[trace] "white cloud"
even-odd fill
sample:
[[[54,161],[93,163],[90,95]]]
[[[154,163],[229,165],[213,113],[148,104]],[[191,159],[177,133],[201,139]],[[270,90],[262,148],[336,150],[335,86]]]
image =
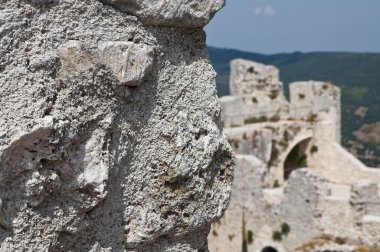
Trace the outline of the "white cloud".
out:
[[[265,15],[269,16],[273,16],[275,15],[275,11],[271,5],[269,5],[265,8],[264,13]]]
[[[275,12],[274,8],[270,5],[269,5],[265,7],[263,7],[259,6],[254,9],[254,14],[258,16],[260,15],[269,16],[274,16],[276,12]]]
[[[257,9],[256,7],[254,11],[255,15],[261,15],[262,13],[262,9],[263,11],[262,7],[257,7]]]

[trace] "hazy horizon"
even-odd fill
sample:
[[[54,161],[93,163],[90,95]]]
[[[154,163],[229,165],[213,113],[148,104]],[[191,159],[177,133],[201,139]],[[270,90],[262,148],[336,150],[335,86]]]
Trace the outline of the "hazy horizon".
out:
[[[354,0],[314,1],[294,0],[283,1],[275,0],[241,0],[237,1],[227,0],[226,6],[218,13],[206,28],[208,45],[214,47],[266,54],[301,52],[305,53],[314,52],[347,52],[370,53],[380,53],[380,34],[379,30],[380,18],[380,1],[375,0],[359,1]]]
[[[235,48],[225,47],[221,47],[207,44],[209,45],[206,46],[213,48],[215,48],[221,50],[230,50],[241,51],[241,52],[257,54],[266,55],[286,54],[291,54],[300,53],[304,54],[313,53],[342,53],[361,54],[380,54],[380,51],[376,52],[367,51],[369,52],[363,51],[351,51],[335,50],[327,51],[329,50],[321,51],[323,50],[309,51],[285,51],[270,53],[261,52]]]

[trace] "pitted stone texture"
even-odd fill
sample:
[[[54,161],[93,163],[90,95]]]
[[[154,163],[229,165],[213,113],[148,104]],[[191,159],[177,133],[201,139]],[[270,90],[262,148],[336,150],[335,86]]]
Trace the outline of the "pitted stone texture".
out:
[[[150,71],[152,67],[154,58],[154,54],[153,50],[150,46],[142,44],[136,44],[132,42],[112,41],[100,42],[96,48],[86,48],[86,45],[75,40],[71,40],[64,44],[60,49],[59,57],[60,57],[62,65],[60,74],[63,76],[79,74],[94,68],[98,65],[103,65],[111,70],[112,73],[116,76],[120,83],[130,86],[134,86],[139,85]]]
[[[102,4],[99,0],[7,1],[0,0],[0,251],[152,251],[198,251],[207,249],[206,235],[211,223],[221,217],[228,203],[234,163],[233,153],[225,138],[220,125],[220,109],[215,87],[215,73],[208,60],[204,32],[200,29],[179,29],[145,26],[137,18]]]
[[[199,27],[204,27],[216,13],[219,10],[224,6],[226,0],[99,0],[116,7],[123,11],[136,16],[143,22],[148,25],[161,26],[192,27],[194,28]]]

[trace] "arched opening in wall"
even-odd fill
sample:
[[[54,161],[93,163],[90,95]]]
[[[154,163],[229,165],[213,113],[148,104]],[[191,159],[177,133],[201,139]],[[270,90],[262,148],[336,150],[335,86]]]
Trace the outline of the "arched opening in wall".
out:
[[[272,247],[268,246],[268,247],[263,248],[261,252],[278,252],[278,250]]]
[[[306,151],[309,144],[312,138],[308,138],[303,140],[294,146],[289,153],[286,158],[284,164],[284,179],[287,180],[292,172],[297,169],[304,168],[308,167],[307,160],[307,156]]]

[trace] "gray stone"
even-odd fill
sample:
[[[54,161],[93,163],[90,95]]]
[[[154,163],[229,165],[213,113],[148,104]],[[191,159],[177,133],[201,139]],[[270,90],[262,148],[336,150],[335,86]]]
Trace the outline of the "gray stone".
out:
[[[76,40],[72,40],[64,44],[60,49],[59,57],[62,65],[60,75],[67,77],[69,75],[78,75],[91,69],[96,68],[97,65],[103,65],[111,70],[120,83],[129,86],[136,86],[141,83],[152,68],[154,57],[153,49],[146,45],[140,44],[136,44],[132,42],[112,41],[102,42],[95,48],[86,48],[86,45]]]
[[[228,204],[235,162],[234,156],[220,125],[220,110],[215,85],[215,73],[208,58],[203,29],[175,29],[171,27],[151,27],[139,21],[140,17],[151,15],[156,7],[138,10],[138,18],[95,0],[76,0],[26,1],[0,1],[0,247],[0,251],[190,251],[207,250],[207,234],[212,223],[221,217]],[[181,12],[187,10],[189,2],[182,6],[177,14],[171,12],[177,9],[170,7],[160,14],[172,16],[180,25],[194,20],[199,28],[221,5],[192,0],[195,14],[190,16]],[[176,1],[166,1],[169,7],[179,5]],[[166,21],[162,15],[154,19]]]
[[[226,0],[204,0],[202,1],[186,0],[114,0],[100,0],[103,2],[111,5],[125,12],[135,15],[143,22],[148,25],[163,26],[192,27],[202,27],[206,25],[215,14],[219,10],[224,6]]]

